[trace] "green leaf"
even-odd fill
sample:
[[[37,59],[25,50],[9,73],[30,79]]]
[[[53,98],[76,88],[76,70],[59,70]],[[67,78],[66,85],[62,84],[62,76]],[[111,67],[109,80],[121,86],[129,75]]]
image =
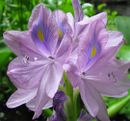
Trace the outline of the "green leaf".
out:
[[[58,9],[63,10],[65,12],[69,12],[73,13],[73,9],[72,4],[64,4],[66,5],[62,5],[58,6]]]
[[[130,61],[130,46],[126,45],[123,45],[120,49],[117,55],[117,57],[121,60],[123,60]]]
[[[75,89],[74,91],[73,98],[73,102],[74,108],[75,112],[74,110],[75,116],[76,117],[78,117],[80,115],[81,107],[81,103],[80,98],[79,89]]]
[[[130,44],[130,17],[124,16],[118,16],[116,19],[116,25],[118,30],[123,33],[125,40],[127,44]]]
[[[73,99],[73,88],[71,84],[68,80],[67,75],[68,74],[64,73],[64,77],[65,87],[65,91],[67,95],[71,98],[72,101]]]
[[[127,105],[127,104],[130,100],[130,95],[127,96],[122,98],[117,102],[116,102],[108,108],[108,114],[110,117],[114,117],[118,112],[119,114],[119,110],[120,112],[124,106]]]
[[[50,109],[45,109],[47,110],[43,110],[43,112],[44,116],[49,117],[53,114],[53,111]]]
[[[13,8],[17,8],[20,7],[16,4],[8,4],[8,6]]]
[[[94,8],[94,5],[90,4],[84,3],[82,6],[84,14],[88,16],[93,16],[95,13],[96,12]]]
[[[11,55],[11,51],[7,48],[1,48],[0,51],[0,67],[4,66],[8,63],[10,55]]]
[[[67,118],[67,121],[76,121],[79,116],[81,110],[80,107],[81,109],[80,105],[80,101],[79,90],[77,89],[73,89],[73,88],[70,82],[68,80],[66,72],[64,75],[65,88],[65,92],[68,97],[66,103],[65,101],[65,106],[64,107]],[[73,113],[70,113],[71,110],[73,110]]]

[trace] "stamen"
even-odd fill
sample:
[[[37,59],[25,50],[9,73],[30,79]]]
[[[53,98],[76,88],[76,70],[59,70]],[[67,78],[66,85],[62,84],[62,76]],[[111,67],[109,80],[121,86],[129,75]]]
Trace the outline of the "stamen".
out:
[[[29,56],[25,55],[25,58],[24,56],[23,61],[25,64],[28,63],[29,59],[30,59]]]

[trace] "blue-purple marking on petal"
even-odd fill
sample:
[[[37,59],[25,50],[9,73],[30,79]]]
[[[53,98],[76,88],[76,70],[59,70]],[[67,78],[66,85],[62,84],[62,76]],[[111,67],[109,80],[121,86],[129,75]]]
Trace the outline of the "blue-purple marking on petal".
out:
[[[84,53],[83,53],[85,57],[86,55],[86,63],[87,65],[86,66],[91,64],[92,63],[96,61],[100,54],[101,50],[101,46],[99,42],[98,42],[94,39],[93,40],[92,39],[86,47],[85,49],[84,47]]]
[[[33,26],[33,28],[31,32],[32,40],[39,46],[45,46],[47,50],[48,49],[49,51],[48,43],[47,45],[48,36],[50,33],[49,27],[43,23],[43,17],[41,16],[39,16],[38,21],[38,23]]]

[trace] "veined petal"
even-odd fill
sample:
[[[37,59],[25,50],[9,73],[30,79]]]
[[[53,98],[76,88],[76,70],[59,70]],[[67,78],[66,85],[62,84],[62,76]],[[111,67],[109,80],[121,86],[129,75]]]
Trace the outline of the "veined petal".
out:
[[[103,95],[107,96],[116,97],[120,97],[124,96],[128,94],[128,90],[130,87],[130,78],[129,80],[127,76],[128,74],[128,69],[130,68],[130,64],[129,62],[125,62],[114,60],[112,58],[112,51],[111,53],[108,57],[107,53],[92,66],[87,72],[86,79],[90,79],[91,76],[91,80],[88,82],[90,83]],[[99,70],[100,67],[100,72]]]
[[[112,60],[114,56],[117,51],[118,48],[116,47],[112,47],[110,48],[108,50],[108,48],[105,50],[104,51],[95,63],[93,63],[93,64],[86,67],[86,71],[85,72],[86,74],[85,78],[90,80],[95,83],[95,84],[99,82],[107,85],[111,85],[115,83],[119,78],[115,77],[118,75],[114,73],[117,69],[116,65],[112,64],[111,61]],[[100,68],[100,72],[99,70]]]
[[[46,91],[47,95],[51,98],[53,98],[58,89],[63,76],[63,69],[61,65],[57,62],[53,63],[55,64],[51,64],[49,69],[50,69],[49,73],[48,74],[48,81],[46,85]]]
[[[73,35],[75,30],[74,29],[74,19],[72,14],[70,13],[68,13],[66,14],[68,23],[70,26],[72,30],[72,36],[75,36]]]
[[[109,117],[108,116],[106,107],[102,99],[101,101],[100,99],[99,103],[100,107],[99,113],[98,111],[97,118],[101,121],[110,121]]]
[[[88,64],[88,67],[87,65],[85,70],[88,72],[90,72],[89,68],[90,69],[92,69],[96,70],[97,68],[97,70],[102,66],[103,67],[106,61],[107,62],[108,62],[115,57],[116,54],[122,43],[122,41],[119,41],[118,44],[118,46],[112,46],[108,47],[106,46],[101,48],[104,49],[100,52],[98,57],[96,58],[96,56],[94,57],[97,59],[94,60],[93,58],[94,62]]]
[[[84,15],[83,14],[82,8],[79,2],[79,0],[72,0],[74,10],[75,18],[75,22],[77,22],[82,20]]]
[[[115,56],[119,48],[120,47],[109,47],[111,48],[107,48],[103,50],[100,56],[97,61],[88,68],[86,68],[87,73],[91,73],[98,72],[99,68],[104,68],[105,66],[108,67],[108,71],[109,70],[113,69],[111,67],[113,66],[114,68],[114,65],[111,65],[111,62]],[[106,70],[105,73],[107,70],[106,68]]]
[[[50,10],[48,10],[43,6],[40,7],[40,12],[37,20],[33,25],[32,29],[30,30],[31,32],[32,39],[35,43],[37,47],[43,55],[46,55],[47,57],[53,55],[54,51],[55,51],[58,40],[58,29],[55,19],[52,14]]]
[[[50,78],[49,75],[50,77],[49,72],[50,74],[50,68],[49,70],[50,66],[46,65],[46,67],[45,65],[43,69],[44,71],[42,75],[42,78],[39,84],[37,93],[34,99],[29,102],[28,107],[35,112],[34,117],[33,115],[33,119],[37,118],[41,115],[43,107],[44,109],[45,107],[48,103],[49,102],[51,101],[49,100],[53,100],[51,98],[47,96],[46,91],[46,85],[48,81],[48,78]]]
[[[34,103],[35,106],[34,111],[35,112],[33,116],[33,120],[37,118],[42,114],[42,111],[44,109],[50,108],[48,107],[48,103],[53,100],[46,95],[42,94],[43,96],[42,102],[40,102],[40,104],[39,107],[36,107],[37,104],[39,103],[39,101],[35,100],[33,103]],[[53,105],[50,105],[50,107]],[[41,100],[40,100],[41,101]]]
[[[43,71],[43,67],[49,63],[47,59],[42,61],[43,62],[39,61],[28,61],[23,59],[25,58],[21,57],[19,57],[15,59],[9,64],[8,71],[7,73],[14,85],[18,88],[27,89],[31,89],[38,86],[39,83],[42,77]]]
[[[102,21],[96,20],[98,21],[95,21],[86,26],[84,26],[81,28],[81,32],[80,30],[78,34],[78,38],[80,41],[80,45],[84,47],[84,46],[86,47],[85,43],[88,44],[92,41],[99,42],[102,48],[107,44],[109,35]],[[87,36],[88,35],[90,36]]]
[[[82,34],[78,36],[81,41],[78,42],[80,42],[79,45],[79,50],[81,51],[79,55],[78,62],[78,63],[80,67],[80,69],[81,67],[83,72],[87,65],[88,66],[89,66],[93,64],[100,56],[108,40],[107,37],[108,37],[108,33],[106,31],[105,27],[102,22],[98,21],[95,21],[86,28],[87,30],[83,32],[80,33]],[[87,36],[88,35],[90,36]]]
[[[6,43],[16,55],[26,56],[25,55],[32,57],[37,57],[41,56],[40,53],[33,42],[31,38],[31,36],[29,32],[25,31],[26,32],[14,31],[7,31],[6,33],[5,31],[3,35]]]
[[[115,69],[115,71],[113,71],[116,77],[118,77],[118,82],[123,82],[123,80],[128,79],[128,71],[130,67],[130,62],[121,61],[117,60],[112,60],[111,62],[111,66],[112,64]]]
[[[84,82],[84,80],[82,80],[79,84],[80,94],[83,101],[90,114],[94,117],[97,115],[100,107],[99,108],[98,101],[99,95],[96,90],[92,89],[93,88],[90,84],[89,86],[89,83]]]
[[[97,115],[98,119],[100,119],[102,121],[110,121],[108,117],[106,108],[104,103],[100,95],[99,96],[99,92],[90,84],[86,82],[81,82],[80,85],[80,91],[81,97],[84,103],[90,114],[94,117],[96,117]],[[81,80],[84,81],[88,81],[86,80]]]
[[[118,63],[120,62],[115,63],[111,62],[112,64],[109,66],[111,66],[111,70],[110,70],[106,73],[105,73],[107,69],[107,68],[105,65],[106,69],[103,69],[103,70],[100,68],[102,71],[101,74],[102,72],[102,76],[104,76],[104,81],[105,79],[105,78],[109,76],[109,79],[110,77],[112,81],[113,79],[113,83],[107,84],[99,82],[94,84],[94,82],[91,81],[91,84],[92,82],[94,86],[95,84],[95,89],[96,87],[98,91],[99,90],[100,93],[107,96],[116,97],[120,97],[124,96],[128,94],[128,90],[130,87],[130,78],[129,80],[127,76],[128,74],[128,70],[130,67],[130,63]]]
[[[56,52],[56,56],[57,60],[58,60],[62,63],[63,63],[68,60],[68,58],[70,55],[72,47],[72,39],[69,35],[65,34]]]
[[[93,33],[91,32],[92,30],[91,27],[95,29],[98,28],[96,29],[104,27],[104,30],[107,22],[107,15],[105,12],[98,14],[89,18],[83,17],[85,18],[81,21],[76,23],[75,26],[75,37],[76,35],[77,39],[82,40],[81,38],[85,39],[83,38],[85,37],[86,39],[86,35],[89,35],[85,33],[87,32],[90,32],[91,35]],[[96,28],[95,25],[92,24],[96,24],[94,23],[98,22],[101,24],[99,25],[97,24]],[[91,25],[90,29],[89,27],[88,29],[88,25]],[[91,30],[91,31],[87,31],[90,30]]]
[[[127,95],[128,94],[128,90],[130,86],[130,83],[128,88],[128,85],[126,86],[121,85],[117,84],[113,84],[109,85],[99,82],[96,84],[92,84],[96,86],[94,87],[99,91],[101,95],[105,96],[114,97],[122,97]]]
[[[66,34],[67,33],[72,34],[72,30],[70,25],[69,24],[67,20],[67,17],[65,13],[59,10],[57,10],[53,12],[53,15],[56,20],[56,22],[58,26],[58,31],[59,39],[57,44],[59,45],[62,40],[62,39],[65,33]]]
[[[83,17],[85,18],[81,21],[77,23],[78,25],[83,26],[81,25],[85,25],[95,22],[93,21],[98,21],[98,20],[103,22],[106,27],[107,21],[107,13],[105,12],[101,12],[103,13],[100,13],[91,17],[87,18]]]
[[[29,19],[28,26],[29,29],[31,29],[33,25],[37,20],[40,12],[40,10],[43,6],[43,4],[39,4],[33,9],[32,14]]]
[[[26,89],[28,90],[23,89],[19,89],[13,93],[8,100],[6,104],[8,106],[6,107],[13,108],[17,107],[28,102],[35,97],[37,90],[38,89]]]
[[[68,78],[71,83],[73,87],[77,87],[78,86],[78,82],[79,84],[81,80],[80,78],[77,74],[78,69],[77,68],[75,65],[69,64],[71,65],[69,70],[67,70],[67,74]]]
[[[35,111],[35,105],[34,100],[29,101],[27,104],[26,102],[26,106],[32,111]],[[47,109],[53,106],[53,100],[51,99],[49,99],[47,103],[46,103],[42,109],[42,110]]]
[[[110,31],[110,33],[108,30],[108,36],[109,34],[108,38],[109,37],[108,41],[106,45],[106,49],[108,47],[113,47],[120,46],[123,42],[123,37],[122,33],[114,31]]]
[[[39,85],[37,94],[36,96],[30,103],[35,106],[33,109],[35,112],[33,119],[34,119],[40,116],[41,112],[42,114],[42,109],[45,109],[50,101],[51,101],[58,88],[59,85],[62,78],[63,71],[61,65],[57,64],[59,63],[55,64],[53,62],[51,63],[50,64],[45,66],[44,68],[44,72],[42,76],[42,79]],[[53,75],[53,79],[52,77]]]

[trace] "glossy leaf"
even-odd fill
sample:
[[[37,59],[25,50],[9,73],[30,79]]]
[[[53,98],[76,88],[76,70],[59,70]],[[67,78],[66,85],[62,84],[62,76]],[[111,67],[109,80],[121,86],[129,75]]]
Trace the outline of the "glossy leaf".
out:
[[[119,51],[117,55],[118,58],[122,60],[130,61],[130,46],[126,45],[123,45]]]
[[[114,117],[118,112],[119,114],[119,110],[120,112],[124,106],[130,101],[130,95],[127,96],[123,98],[117,102],[116,102],[108,108],[108,113],[110,117]]]

